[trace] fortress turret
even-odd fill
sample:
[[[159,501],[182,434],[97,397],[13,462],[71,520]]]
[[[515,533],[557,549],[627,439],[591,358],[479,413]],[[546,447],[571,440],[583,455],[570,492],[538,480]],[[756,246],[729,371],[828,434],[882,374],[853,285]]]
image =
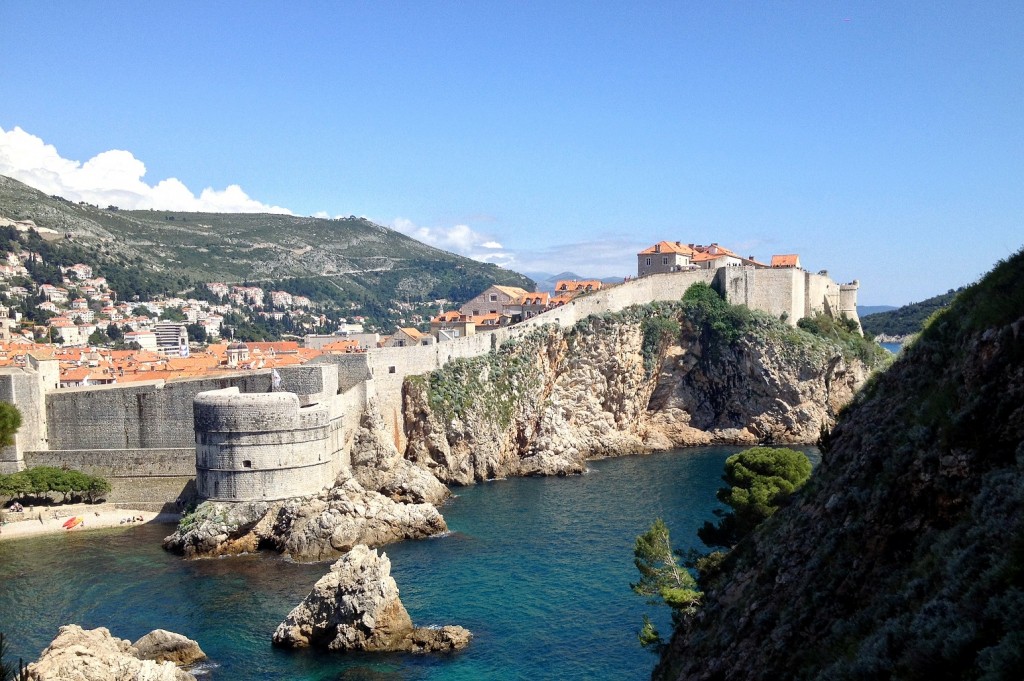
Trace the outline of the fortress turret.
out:
[[[199,497],[222,501],[267,501],[314,494],[333,482],[331,425],[327,407],[321,404],[301,405],[295,393],[240,393],[237,386],[199,393],[193,402],[196,444],[196,484]]]

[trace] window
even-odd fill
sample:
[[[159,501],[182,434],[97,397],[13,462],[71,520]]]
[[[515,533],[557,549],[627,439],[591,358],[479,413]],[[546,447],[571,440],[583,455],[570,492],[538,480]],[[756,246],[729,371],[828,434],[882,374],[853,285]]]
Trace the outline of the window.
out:
[[[252,468],[252,464],[251,460],[244,460],[243,463],[243,467],[246,468]]]
[[[497,300],[497,294],[490,294],[489,299],[490,302],[496,302]]]
[[[646,260],[645,264],[648,266],[650,266],[652,261],[650,257],[649,256]]]
[[[396,373],[396,367],[394,366],[389,366],[389,374],[393,374]]]
[[[669,261],[669,259],[667,256],[663,256],[662,263],[664,265],[668,265]]]

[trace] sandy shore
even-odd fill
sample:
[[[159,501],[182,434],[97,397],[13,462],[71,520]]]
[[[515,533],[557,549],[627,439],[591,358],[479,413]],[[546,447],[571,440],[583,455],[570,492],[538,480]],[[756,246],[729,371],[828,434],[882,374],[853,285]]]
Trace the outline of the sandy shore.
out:
[[[147,523],[161,523],[172,524],[177,523],[180,518],[179,514],[115,508],[111,505],[75,505],[63,507],[46,507],[28,508],[21,514],[4,511],[8,520],[22,516],[26,519],[6,523],[0,526],[0,541],[51,534],[77,532],[116,527],[127,527]],[[82,517],[84,522],[69,530],[62,525],[70,518]],[[135,518],[134,522],[123,522],[130,518]]]

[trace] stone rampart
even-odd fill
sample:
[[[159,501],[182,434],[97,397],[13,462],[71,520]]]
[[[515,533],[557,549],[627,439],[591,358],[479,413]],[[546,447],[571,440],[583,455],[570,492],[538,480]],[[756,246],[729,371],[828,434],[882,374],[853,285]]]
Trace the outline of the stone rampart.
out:
[[[35,407],[35,415],[18,435],[28,446],[0,451],[0,470],[24,466],[22,451],[33,450],[31,461],[43,461],[46,448],[55,451],[49,459],[80,469],[87,466],[115,480],[115,495],[130,495],[128,481],[152,480],[163,495],[172,490],[176,499],[195,468],[199,493],[212,499],[272,499],[314,493],[350,469],[351,443],[368,403],[373,400],[400,451],[405,447],[402,412],[402,386],[406,377],[434,371],[452,360],[480,356],[547,323],[566,328],[591,315],[621,310],[632,305],[680,299],[690,286],[701,281],[714,287],[731,302],[785,317],[791,323],[815,311],[856,317],[857,282],[837,287],[827,276],[796,269],[755,269],[748,266],[650,275],[584,295],[522,323],[434,345],[377,349],[364,353],[322,356],[307,365],[279,368],[280,384],[273,393],[271,370],[202,379],[82,388],[47,392],[53,368],[39,363],[24,369],[0,370],[0,399]],[[181,452],[192,452],[190,467]]]
[[[279,368],[280,384],[273,392],[289,392],[297,394],[301,403],[305,405],[324,401],[339,393],[338,379],[340,374],[331,366],[306,364]]]
[[[40,466],[65,467],[104,477],[111,482],[112,490],[107,496],[108,501],[120,506],[155,511],[175,511],[194,497],[195,446],[183,448],[105,450],[46,450],[26,451],[24,455],[25,466],[30,468]]]
[[[192,400],[200,392],[235,386],[244,392],[268,391],[270,384],[270,370],[210,378],[167,382],[163,381],[65,389],[45,395],[49,437],[49,449],[137,449],[186,447],[194,445],[194,433]]]
[[[236,387],[199,393],[194,400],[196,486],[200,498],[227,501],[275,500],[317,493],[334,481],[334,452],[331,444],[339,442],[336,431],[342,424],[331,422],[328,407],[322,403],[302,407],[295,393],[240,393]]]

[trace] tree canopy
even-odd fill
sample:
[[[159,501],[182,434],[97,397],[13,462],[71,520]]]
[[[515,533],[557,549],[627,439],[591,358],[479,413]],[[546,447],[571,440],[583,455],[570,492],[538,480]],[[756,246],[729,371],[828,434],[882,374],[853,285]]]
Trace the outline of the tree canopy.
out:
[[[671,543],[669,531],[662,519],[658,518],[647,531],[636,538],[634,550],[634,563],[641,575],[639,582],[631,584],[631,589],[636,593],[647,597],[650,604],[665,604],[672,608],[674,621],[683,615],[694,613],[699,604],[702,594],[697,587],[696,581],[686,568],[680,565]],[[642,628],[638,636],[642,646],[660,648],[663,644],[661,637],[649,618],[645,614]]]
[[[8,402],[0,402],[0,446],[10,446],[14,444],[14,436],[20,427],[22,422],[22,418],[20,412],[15,405]]]
[[[721,519],[717,525],[707,522],[698,531],[699,538],[709,546],[732,547],[758,524],[775,513],[790,495],[805,484],[811,474],[811,463],[804,453],[786,448],[755,447],[731,456],[726,460],[723,480],[730,486],[719,489],[716,496],[723,503],[730,507],[732,511],[719,513]]]

